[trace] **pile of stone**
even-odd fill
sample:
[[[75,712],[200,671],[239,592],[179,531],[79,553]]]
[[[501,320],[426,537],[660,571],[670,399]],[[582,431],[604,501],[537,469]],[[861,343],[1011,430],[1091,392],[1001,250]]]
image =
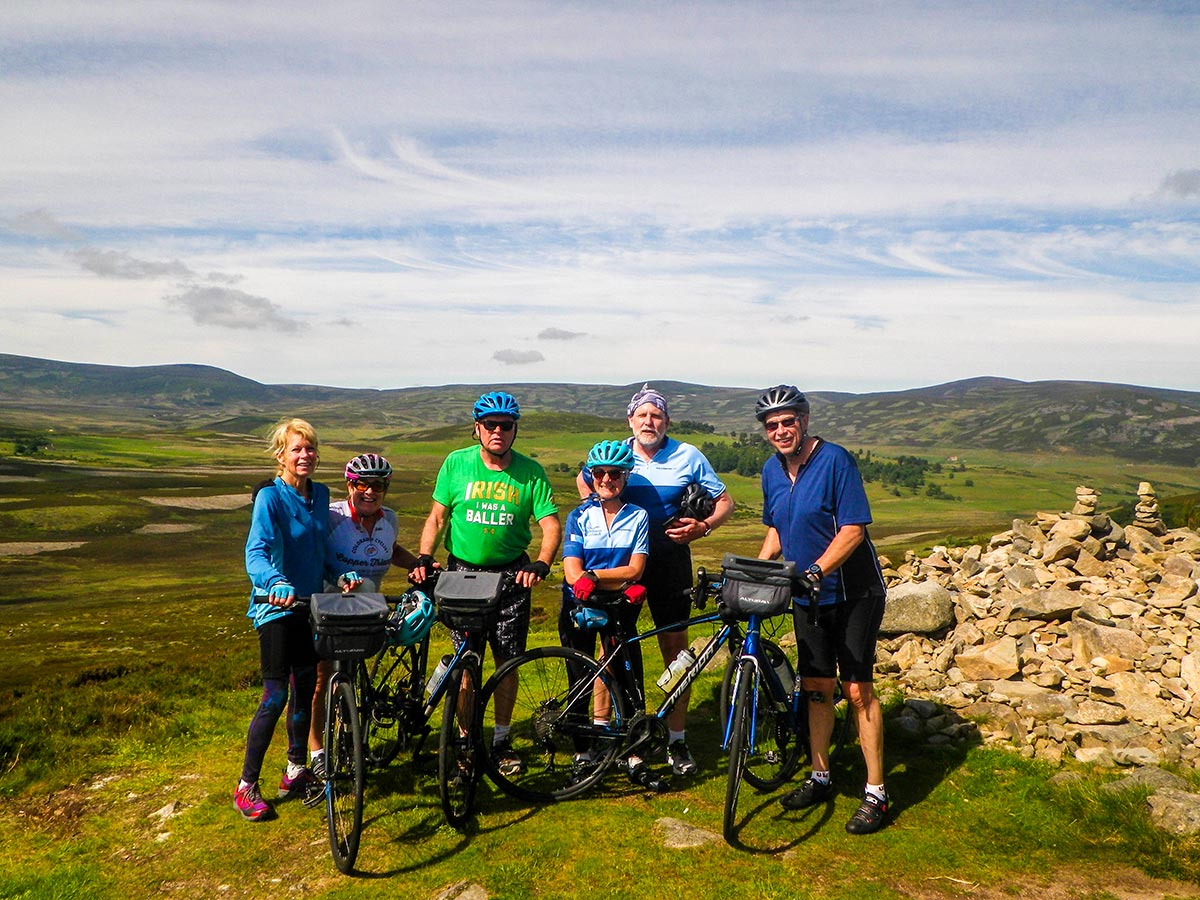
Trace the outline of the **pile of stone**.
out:
[[[1160,516],[1155,492],[1152,486],[1147,482],[1141,482],[1137,492],[1139,498],[1134,511],[1134,525],[1142,528],[1156,535],[1163,535],[1167,532],[1165,525]]]
[[[979,735],[986,741],[1007,743],[1026,756],[1056,762],[1069,758],[1106,765],[1146,766],[1164,764],[1200,768],[1200,535],[1191,530],[1163,528],[1151,485],[1141,485],[1136,523],[1123,527],[1097,511],[1098,493],[1080,486],[1071,512],[1038,514],[1032,522],[1019,520],[984,546],[936,548],[925,558],[908,557],[896,569],[883,559],[890,589],[876,669],[880,680],[897,682],[907,699],[891,726],[933,742],[959,741]]]

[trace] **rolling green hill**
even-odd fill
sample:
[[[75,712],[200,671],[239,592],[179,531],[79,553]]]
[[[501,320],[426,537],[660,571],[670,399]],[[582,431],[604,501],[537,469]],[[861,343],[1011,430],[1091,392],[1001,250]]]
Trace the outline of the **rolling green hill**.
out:
[[[863,394],[813,392],[813,429],[828,439],[855,446],[947,447],[1108,455],[1133,461],[1191,466],[1200,461],[1200,393],[1127,385],[1072,381],[1024,382],[998,378],[979,378],[904,391]],[[192,429],[235,434],[259,433],[282,415],[302,415],[319,425],[357,420],[397,434],[435,435],[439,427],[460,425],[482,386],[461,384],[384,390],[295,385],[265,385],[217,368],[195,365],[124,367],[69,363],[0,354],[0,428],[37,430],[64,426],[97,431],[116,429]],[[627,399],[641,382],[622,385],[511,383],[488,386],[513,391],[526,411],[621,420]],[[673,420],[706,422],[722,433],[754,430],[752,407],[758,390],[657,380],[652,383],[671,398]],[[570,418],[557,423],[570,431]]]

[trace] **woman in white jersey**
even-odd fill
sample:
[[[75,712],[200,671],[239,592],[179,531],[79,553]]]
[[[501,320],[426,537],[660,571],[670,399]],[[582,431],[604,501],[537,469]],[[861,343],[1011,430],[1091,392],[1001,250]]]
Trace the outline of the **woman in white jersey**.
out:
[[[392,564],[411,570],[417,564],[416,556],[398,544],[398,520],[395,511],[383,506],[393,470],[387,459],[375,453],[363,453],[351,459],[346,466],[347,499],[331,503],[329,507],[327,556],[338,564],[351,559],[358,561],[345,567],[354,569],[363,580],[361,591],[380,592],[382,579]],[[320,776],[324,775],[323,730],[326,687],[332,670],[331,660],[319,660],[316,688],[314,695],[309,740],[313,772]]]

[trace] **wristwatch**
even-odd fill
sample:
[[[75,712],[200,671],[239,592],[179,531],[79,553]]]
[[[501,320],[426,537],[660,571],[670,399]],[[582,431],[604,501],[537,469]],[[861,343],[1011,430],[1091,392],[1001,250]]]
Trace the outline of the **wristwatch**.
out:
[[[818,564],[814,563],[805,570],[804,574],[814,586],[819,586],[823,577],[823,571]]]

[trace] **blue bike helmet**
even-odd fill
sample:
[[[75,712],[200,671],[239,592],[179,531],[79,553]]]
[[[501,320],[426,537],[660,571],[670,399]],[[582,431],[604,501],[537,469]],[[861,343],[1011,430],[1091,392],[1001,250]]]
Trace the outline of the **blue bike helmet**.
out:
[[[473,409],[473,418],[477,421],[489,415],[502,415],[511,417],[515,420],[520,418],[520,410],[518,402],[511,394],[500,391],[494,391],[483,394],[475,403]]]
[[[587,457],[586,464],[589,469],[595,466],[605,466],[616,467],[628,470],[632,469],[634,464],[634,458],[631,446],[623,441],[604,440],[595,444],[590,450]]]
[[[395,610],[389,618],[389,634],[392,644],[402,646],[410,646],[424,640],[429,633],[436,618],[434,604],[423,592],[414,589],[403,594]]]

